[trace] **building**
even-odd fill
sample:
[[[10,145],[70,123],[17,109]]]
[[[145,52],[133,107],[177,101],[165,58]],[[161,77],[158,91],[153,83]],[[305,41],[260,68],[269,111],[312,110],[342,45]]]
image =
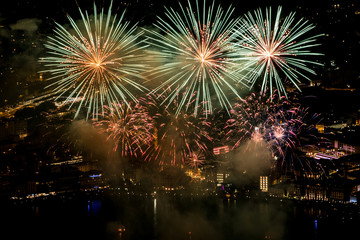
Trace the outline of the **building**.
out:
[[[268,192],[268,176],[260,176],[260,190],[263,192]]]

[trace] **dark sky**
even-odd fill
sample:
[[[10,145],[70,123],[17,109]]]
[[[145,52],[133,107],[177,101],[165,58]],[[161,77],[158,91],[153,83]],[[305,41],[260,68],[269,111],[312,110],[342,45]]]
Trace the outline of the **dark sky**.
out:
[[[68,14],[75,19],[79,19],[80,15],[78,9],[79,5],[84,10],[93,11],[93,3],[95,2],[98,7],[107,9],[112,0],[60,0],[56,1],[44,0],[34,0],[30,1],[22,0],[9,0],[0,6],[0,24],[6,26],[16,23],[17,20],[27,18],[34,18],[41,19],[40,32],[45,33],[52,30],[55,21],[64,24],[68,22],[66,15]],[[320,21],[319,25],[326,30],[326,26],[329,22],[328,16],[318,16],[318,19],[314,19],[315,11],[319,10],[325,13],[329,8],[331,11],[334,4],[341,3],[342,6],[354,3],[359,6],[358,0],[299,0],[295,1],[283,0],[216,0],[215,2],[220,4],[225,7],[231,4],[235,7],[235,15],[241,16],[248,11],[253,10],[259,7],[271,6],[275,7],[281,5],[284,7],[284,13],[292,11],[296,11],[298,16],[302,16],[310,20],[316,24]],[[113,0],[114,10],[120,12],[126,4],[127,12],[126,17],[130,20],[137,21],[141,26],[148,25],[155,21],[157,15],[163,15],[164,11],[164,6],[178,7],[178,1],[174,0]],[[186,4],[187,0],[179,0],[180,3]],[[208,4],[213,0],[207,0]],[[194,0],[189,1],[194,3]]]
[[[98,7],[107,9],[110,4],[111,0],[59,0],[55,1],[45,0],[34,0],[30,1],[22,0],[8,0],[0,6],[0,25],[7,27],[11,24],[16,23],[18,19],[31,18],[40,19],[39,31],[44,34],[51,33],[54,26],[54,21],[63,24],[69,23],[66,17],[67,13],[75,19],[79,19],[80,15],[78,9],[79,5],[83,10],[93,11],[94,1]],[[319,31],[326,33],[340,30],[340,34],[345,31],[344,27],[360,28],[358,23],[349,18],[336,26],[329,24],[331,20],[328,13],[329,10],[334,13],[334,5],[340,3],[342,8],[346,5],[356,4],[357,6],[351,8],[347,7],[343,10],[339,9],[336,17],[341,17],[346,15],[345,11],[353,11],[358,7],[360,8],[360,2],[356,0],[299,0],[295,1],[285,0],[214,0],[225,7],[231,4],[235,7],[235,15],[241,16],[245,13],[260,7],[271,6],[275,7],[281,5],[284,7],[283,14],[288,13],[292,11],[296,11],[298,17],[304,17],[313,23],[318,25]],[[164,6],[178,7],[178,1],[174,0],[113,0],[113,10],[119,12],[126,7],[128,13],[124,16],[129,20],[138,21],[140,26],[151,25],[156,19],[157,15],[164,16]],[[188,0],[178,0],[185,5]],[[207,0],[208,4],[213,0]],[[318,11],[321,14],[317,15]],[[189,1],[194,2],[194,0]]]
[[[36,18],[54,20],[61,22],[66,20],[65,17],[67,13],[73,16],[79,15],[77,8],[79,5],[82,9],[86,9],[92,11],[94,1],[98,6],[107,8],[111,1],[112,0],[60,0],[56,1],[42,0],[34,0],[30,1],[20,0],[11,0],[6,2],[6,4],[1,5],[0,10],[1,16],[5,19],[5,23],[10,23],[21,18]],[[224,6],[231,4],[235,6],[238,15],[258,7],[283,5],[291,10],[297,5],[301,5],[305,6],[314,7],[324,6],[330,4],[334,0],[318,0],[314,1],[306,0],[291,1],[285,0],[238,0],[234,1],[224,0],[217,0],[217,2]],[[157,14],[163,13],[163,6],[178,6],[177,1],[173,0],[113,0],[114,8],[123,8],[123,3],[131,3],[131,6],[128,6],[129,15],[133,17],[137,20],[143,19],[145,14],[150,19]],[[187,0],[181,0],[179,1],[185,3]],[[348,1],[346,0],[342,0],[341,2]],[[212,2],[208,0],[207,2]]]

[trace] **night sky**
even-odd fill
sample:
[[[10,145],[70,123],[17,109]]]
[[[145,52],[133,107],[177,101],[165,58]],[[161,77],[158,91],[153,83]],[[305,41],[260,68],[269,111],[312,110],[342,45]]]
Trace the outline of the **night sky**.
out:
[[[6,4],[1,5],[0,13],[2,24],[11,24],[22,18],[38,18],[42,20],[41,31],[50,30],[54,20],[61,23],[66,22],[66,15],[68,14],[75,17],[79,15],[77,8],[80,7],[85,10],[92,11],[94,1],[98,7],[103,7],[107,8],[111,1],[109,0],[72,0],[50,1],[42,0],[24,1],[16,0],[14,1],[7,1]],[[265,1],[261,0],[241,1],[220,0],[215,2],[220,4],[225,7],[231,5],[235,7],[236,14],[241,15],[248,11],[261,7],[266,7],[270,6],[275,7],[280,5],[284,7],[286,11],[295,11],[307,18],[312,18],[311,13],[319,9],[325,11],[331,8],[334,4],[339,3],[346,5],[357,1],[343,0],[321,0],[317,1],[303,0],[296,1],[276,0],[269,0]],[[127,17],[139,22],[143,25],[149,25],[156,17],[156,15],[161,15],[164,11],[164,6],[178,8],[178,2],[186,3],[186,0],[175,1],[169,0],[113,0],[114,9],[122,10],[125,5],[128,12]],[[323,23],[329,22],[324,18]]]

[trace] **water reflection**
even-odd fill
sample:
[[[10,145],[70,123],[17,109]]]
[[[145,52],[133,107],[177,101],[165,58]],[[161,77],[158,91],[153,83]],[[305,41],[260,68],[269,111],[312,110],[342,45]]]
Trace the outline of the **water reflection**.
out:
[[[37,236],[37,239],[53,239],[54,233],[67,239],[78,239],[131,240],[140,239],[145,240],[190,239],[194,240],[257,239],[277,239],[281,240],[312,239],[324,240],[333,239],[343,239],[355,232],[360,222],[358,212],[350,214],[345,205],[339,206],[306,204],[274,200],[215,198],[197,198],[151,196],[147,197],[113,197],[98,199],[82,199],[78,200],[35,203],[14,206],[0,212],[6,220],[2,225],[6,232],[16,232],[11,223],[11,219],[15,219],[19,226],[27,226],[26,237]]]
[[[87,205],[88,212],[88,216],[98,217],[97,216],[99,215],[101,208],[101,201],[99,200],[88,200]]]
[[[155,198],[153,199],[154,205],[154,217],[153,219],[154,223],[155,228],[157,224],[157,212],[156,203],[157,199]]]

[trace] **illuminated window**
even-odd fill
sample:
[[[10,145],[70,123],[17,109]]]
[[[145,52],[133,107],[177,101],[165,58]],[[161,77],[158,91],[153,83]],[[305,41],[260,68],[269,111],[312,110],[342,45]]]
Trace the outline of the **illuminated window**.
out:
[[[268,192],[268,176],[260,176],[260,190],[263,192]]]
[[[224,174],[222,173],[218,173],[217,176],[217,182],[219,183],[223,183],[224,181]]]

